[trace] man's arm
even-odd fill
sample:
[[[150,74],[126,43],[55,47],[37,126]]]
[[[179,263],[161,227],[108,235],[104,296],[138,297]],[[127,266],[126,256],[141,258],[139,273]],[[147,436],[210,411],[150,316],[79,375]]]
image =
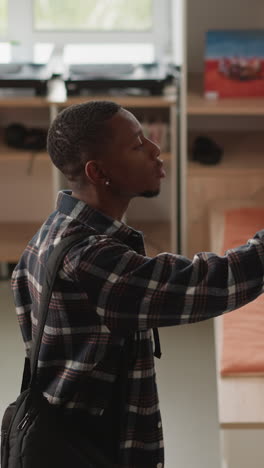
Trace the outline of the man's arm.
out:
[[[190,323],[205,320],[238,308],[256,298],[263,290],[264,260],[264,231],[261,231],[245,245],[227,252],[225,256],[220,257],[212,253],[199,253],[191,260],[183,256],[164,253],[153,258],[143,257],[122,244],[108,238],[99,241],[85,250],[78,264],[76,275],[100,317],[109,329],[141,329]]]

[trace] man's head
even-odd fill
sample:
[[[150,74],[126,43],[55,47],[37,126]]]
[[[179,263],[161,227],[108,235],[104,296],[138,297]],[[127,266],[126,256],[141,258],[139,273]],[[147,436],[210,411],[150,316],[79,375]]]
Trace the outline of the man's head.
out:
[[[106,151],[105,148],[110,142],[111,136],[107,123],[119,110],[120,106],[113,102],[107,101],[91,101],[69,107],[60,112],[50,127],[48,134],[47,145],[48,152],[54,164],[65,176],[68,180],[74,184],[82,185],[85,172],[85,166],[88,160],[96,159]]]
[[[89,187],[102,197],[107,196],[116,200],[124,199],[128,201],[135,196],[154,196],[158,194],[160,189],[160,179],[165,175],[159,158],[160,150],[158,146],[143,135],[142,128],[140,124],[133,114],[115,103],[108,101],[93,101],[68,107],[57,116],[50,128],[48,135],[48,151],[54,164],[61,170],[69,181],[75,193],[80,192]]]

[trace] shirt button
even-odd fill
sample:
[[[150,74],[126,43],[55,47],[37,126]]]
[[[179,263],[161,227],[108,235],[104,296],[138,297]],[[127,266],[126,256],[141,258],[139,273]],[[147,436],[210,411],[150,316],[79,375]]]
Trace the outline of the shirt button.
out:
[[[159,421],[157,426],[159,427],[157,428],[161,428],[162,426],[162,425],[161,421]]]
[[[157,466],[157,468],[163,468],[163,463],[158,463]]]

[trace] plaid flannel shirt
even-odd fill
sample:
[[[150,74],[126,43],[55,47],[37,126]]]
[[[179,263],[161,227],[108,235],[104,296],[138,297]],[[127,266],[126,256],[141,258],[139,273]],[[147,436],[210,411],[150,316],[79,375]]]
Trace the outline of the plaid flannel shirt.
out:
[[[41,347],[38,365],[38,378],[50,403],[70,409],[82,408],[89,412],[100,416],[109,403],[118,370],[119,356],[128,330],[132,333],[134,346],[133,358],[129,364],[125,423],[121,440],[122,468],[162,468],[164,464],[162,428],[156,384],[151,328],[176,325],[206,320],[241,306],[257,297],[263,290],[264,254],[264,230],[260,232],[245,245],[227,252],[225,256],[220,257],[211,253],[199,253],[191,260],[179,255],[163,253],[151,259],[145,255],[143,238],[141,233],[92,209],[83,202],[72,197],[69,192],[60,192],[56,209],[29,243],[13,273],[12,284],[18,318],[28,355],[38,320],[38,310],[45,264],[52,249],[63,238],[76,232],[87,232],[87,239],[81,241],[68,252],[58,273],[53,292]]]

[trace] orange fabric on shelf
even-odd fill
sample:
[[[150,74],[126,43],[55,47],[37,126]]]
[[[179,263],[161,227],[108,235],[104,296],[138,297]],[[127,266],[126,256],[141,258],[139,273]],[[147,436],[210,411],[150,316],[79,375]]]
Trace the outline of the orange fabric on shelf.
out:
[[[221,376],[239,376],[243,375],[252,376],[256,376],[264,375],[264,295],[260,295],[257,299],[236,311],[225,314],[223,318],[223,341],[221,361]],[[222,253],[229,249],[244,244],[259,230],[264,229],[264,208],[249,208],[226,210],[224,218],[224,231],[223,248]]]

